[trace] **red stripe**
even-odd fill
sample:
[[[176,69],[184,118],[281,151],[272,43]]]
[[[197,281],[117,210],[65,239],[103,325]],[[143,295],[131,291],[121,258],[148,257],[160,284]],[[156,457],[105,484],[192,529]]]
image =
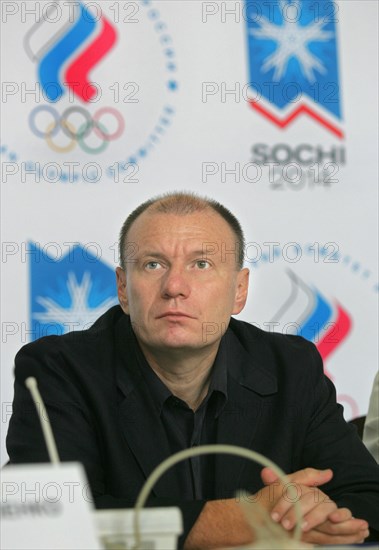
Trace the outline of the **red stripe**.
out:
[[[343,139],[344,135],[342,131],[337,127],[333,125],[314,111],[304,104],[300,105],[289,114],[286,118],[282,119],[277,118],[275,115],[266,109],[256,101],[251,100],[249,102],[252,107],[258,111],[264,116],[273,122],[278,126],[282,128],[286,127],[289,124],[302,113],[306,114],[313,118],[318,122],[340,138]]]
[[[351,329],[352,322],[350,317],[346,311],[337,303],[337,317],[336,321],[326,333],[320,342],[318,343],[317,348],[324,362],[328,356],[344,341]],[[332,379],[332,376],[325,370],[325,374]]]
[[[103,26],[102,31],[95,41],[90,44],[88,48],[84,50],[81,54],[68,68],[65,75],[66,82],[76,95],[85,102],[89,102],[98,92],[97,88],[89,82],[88,74],[90,71],[112,47],[116,39],[116,34],[115,30],[103,15],[101,19]]]

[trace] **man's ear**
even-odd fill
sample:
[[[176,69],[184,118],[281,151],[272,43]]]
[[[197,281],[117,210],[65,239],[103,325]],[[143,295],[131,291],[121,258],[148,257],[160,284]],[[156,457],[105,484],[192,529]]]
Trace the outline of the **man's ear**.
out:
[[[245,305],[247,300],[249,283],[249,276],[250,272],[248,268],[244,268],[238,272],[237,277],[236,292],[235,297],[234,308],[231,314],[235,315],[241,312]]]
[[[123,309],[124,313],[129,314],[128,303],[127,292],[126,275],[125,270],[120,267],[116,267],[116,277],[118,297],[122,309]]]

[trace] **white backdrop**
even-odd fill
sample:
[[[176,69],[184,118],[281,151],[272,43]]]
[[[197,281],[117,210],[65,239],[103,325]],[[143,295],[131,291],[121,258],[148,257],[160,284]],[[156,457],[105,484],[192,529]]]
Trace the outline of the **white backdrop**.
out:
[[[378,359],[377,284],[377,2],[357,0],[335,4],[322,0],[311,3],[297,1],[249,2],[154,1],[134,2],[33,2],[1,2],[2,52],[1,152],[2,160],[1,205],[2,258],[1,313],[2,345],[1,363],[2,435],[2,463],[6,460],[4,441],[11,409],[14,355],[23,344],[40,335],[76,329],[88,323],[115,300],[113,271],[118,259],[115,244],[121,224],[133,208],[152,195],[171,190],[190,190],[219,199],[239,217],[246,232],[246,265],[251,267],[251,288],[248,305],[239,317],[269,330],[296,332],[314,340],[325,359],[325,371],[333,379],[347,419],[365,414]],[[276,95],[286,93],[287,105],[280,105]],[[285,125],[294,110],[308,108]],[[259,84],[266,97],[258,97]]]

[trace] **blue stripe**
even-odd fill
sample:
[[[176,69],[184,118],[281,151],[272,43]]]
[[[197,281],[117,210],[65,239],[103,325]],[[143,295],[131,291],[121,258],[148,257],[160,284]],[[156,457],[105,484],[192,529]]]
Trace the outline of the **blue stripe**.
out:
[[[322,329],[330,319],[332,315],[332,309],[322,296],[317,290],[316,292],[316,304],[314,309],[304,324],[301,328],[300,334],[305,338],[311,341],[315,341],[318,335]]]
[[[80,2],[80,14],[75,25],[71,27],[69,31],[42,59],[38,69],[39,79],[47,98],[53,102],[57,101],[61,98],[65,91],[60,83],[59,73],[63,65],[67,60],[81,45],[95,29],[96,25],[96,20],[84,6]]]

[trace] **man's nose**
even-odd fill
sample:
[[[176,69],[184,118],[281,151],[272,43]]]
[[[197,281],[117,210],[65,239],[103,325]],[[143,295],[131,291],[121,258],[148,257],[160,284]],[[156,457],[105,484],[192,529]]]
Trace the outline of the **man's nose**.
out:
[[[190,293],[189,274],[184,271],[186,270],[179,268],[174,268],[170,267],[164,277],[162,281],[162,297],[167,298],[184,297],[188,297]]]

